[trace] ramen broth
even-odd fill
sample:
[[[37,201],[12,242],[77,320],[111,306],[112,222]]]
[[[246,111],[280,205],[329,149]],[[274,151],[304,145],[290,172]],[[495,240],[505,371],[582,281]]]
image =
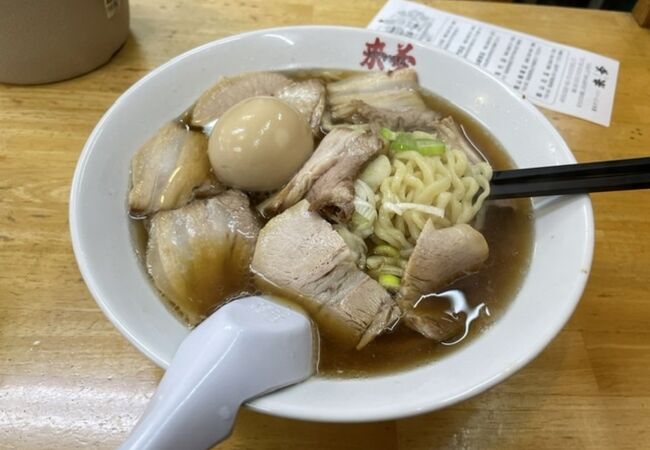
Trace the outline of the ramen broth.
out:
[[[516,295],[527,272],[531,255],[534,230],[532,207],[529,198],[503,201],[487,201],[472,223],[484,236],[489,246],[489,257],[479,270],[453,283],[445,291],[459,290],[462,295],[453,297],[429,295],[423,297],[417,307],[453,312],[453,299],[467,301],[463,306],[468,313],[461,312],[460,317],[466,321],[466,332],[448,342],[442,343],[435,342],[404,326],[397,326],[391,331],[381,335],[361,350],[344,350],[321,336],[318,369],[319,376],[340,377],[365,377],[403,370],[425,364],[442,357],[470,341],[493,323]],[[495,170],[514,169],[514,164],[501,146],[482,125],[463,111],[439,97],[423,91],[423,95],[430,108],[451,117],[461,125],[468,138],[488,160]],[[132,229],[136,250],[144,264],[144,253],[148,236],[143,221],[133,219]],[[319,78],[329,81],[332,77],[343,78],[356,72],[300,71],[286,74],[296,79]],[[233,296],[229,300],[255,293],[273,295],[273,289],[255,288],[252,281],[246,290]],[[173,311],[182,318],[182,312],[170,302],[166,301]],[[260,198],[256,196],[251,198],[254,203]]]

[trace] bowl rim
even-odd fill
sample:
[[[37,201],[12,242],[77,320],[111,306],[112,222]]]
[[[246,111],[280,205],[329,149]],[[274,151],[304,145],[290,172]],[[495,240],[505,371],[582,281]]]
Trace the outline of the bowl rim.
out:
[[[398,38],[426,51],[454,58],[469,70],[478,71],[500,84],[506,93],[515,98],[535,118],[542,121],[547,132],[568,149],[568,156],[575,162],[575,157],[562,137],[549,120],[530,102],[518,92],[485,70],[453,54],[408,38],[365,28],[333,25],[301,25],[267,28],[241,33],[208,42],[184,52],[151,70],[122,93],[108,109],[94,127],[83,148],[75,168],[70,194],[69,213],[70,231],[73,250],[80,272],[89,291],[104,314],[125,338],[142,353],[164,370],[167,366],[166,362],[128,329],[114,313],[108,301],[102,295],[89,265],[81,236],[79,223],[81,215],[78,200],[84,170],[90,159],[94,147],[105,124],[131,93],[137,90],[160,72],[195,54],[217,45],[225,45],[232,41],[271,33],[278,34],[306,30],[346,31],[382,37],[392,40]],[[256,399],[245,405],[257,411],[288,418],[326,422],[363,422],[398,419],[441,409],[474,396],[496,385],[522,368],[539,355],[558,334],[572,315],[579,302],[588,280],[586,276],[573,284],[570,296],[571,304],[558,319],[536,347],[532,347],[525,357],[520,359],[494,376],[454,397],[450,397],[443,401],[431,401],[423,400],[406,408],[387,412],[383,409],[359,417],[306,414],[304,410],[280,410],[258,405]],[[590,271],[594,249],[594,218],[592,204],[588,195],[581,195],[585,218],[585,252],[581,256],[581,262],[586,271]]]

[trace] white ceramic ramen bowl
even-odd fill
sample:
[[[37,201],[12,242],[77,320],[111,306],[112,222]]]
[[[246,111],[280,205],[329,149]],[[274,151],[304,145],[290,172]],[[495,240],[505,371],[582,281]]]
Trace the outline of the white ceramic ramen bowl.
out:
[[[184,53],[151,72],[125,92],[102,118],[88,140],[76,168],[71,194],[70,217],[73,246],[81,272],[96,302],[121,333],[154,362],[164,368],[189,330],[161,302],[134,250],[128,221],[126,203],[131,155],[163,124],[179,115],[220,76],[260,70],[314,68],[361,69],[367,44],[380,40],[387,55],[396,54],[398,45],[410,43],[404,39],[363,29],[336,27],[309,26],[261,30],[213,42]],[[591,203],[587,196],[536,200],[535,243],[531,266],[520,291],[503,315],[479,337],[441,360],[408,371],[364,379],[314,379],[251,402],[249,407],[270,414],[308,420],[350,422],[392,419],[439,409],[482,392],[514,373],[535,357],[563,327],[579,301],[589,273],[593,249],[594,229]],[[410,52],[422,86],[459,106],[487,127],[502,144],[519,167],[574,163],[574,157],[560,135],[535,107],[494,77],[455,56],[411,42]],[[393,57],[383,59],[384,68],[390,70]]]

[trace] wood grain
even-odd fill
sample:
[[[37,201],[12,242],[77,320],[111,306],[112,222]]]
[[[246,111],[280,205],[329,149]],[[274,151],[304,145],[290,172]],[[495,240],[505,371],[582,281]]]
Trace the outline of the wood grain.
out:
[[[124,340],[102,315],[82,283],[70,246],[67,212],[70,181],[82,145],[100,116],[123,91],[151,69],[193,46],[235,33],[265,27],[295,24],[336,24],[365,26],[384,2],[377,0],[342,1],[290,0],[167,1],[132,0],[132,37],[109,64],[84,77],[60,83],[35,87],[0,86],[0,448],[42,449],[115,448],[142,412],[162,373]],[[319,424],[280,419],[242,410],[232,437],[222,449],[317,449],[546,448],[644,448],[650,441],[650,304],[648,281],[650,274],[650,191],[594,194],[597,244],[590,281],[576,313],[555,341],[529,366],[489,392],[445,410],[401,421],[353,425]],[[650,30],[640,28],[630,14],[511,4],[434,1],[433,6],[608,55],[622,62],[612,124],[609,129],[553,112],[545,112],[581,161],[640,156],[650,152]]]

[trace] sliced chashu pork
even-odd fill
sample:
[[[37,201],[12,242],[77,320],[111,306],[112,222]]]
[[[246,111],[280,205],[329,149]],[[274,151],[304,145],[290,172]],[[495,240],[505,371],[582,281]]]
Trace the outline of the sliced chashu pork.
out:
[[[405,269],[401,287],[399,304],[405,314],[403,320],[406,325],[427,337],[439,341],[445,340],[458,334],[464,328],[464,323],[451,317],[442,310],[420,309],[415,306],[423,295],[437,292],[458,278],[475,270],[488,258],[489,252],[488,246],[482,234],[467,224],[459,224],[445,229],[435,229],[431,221],[428,221],[421,232]]]
[[[230,77],[223,77],[212,87],[203,93],[196,102],[192,110],[190,122],[193,126],[202,127],[209,126],[231,107],[243,100],[256,96],[270,96],[285,87],[290,85],[294,82],[283,74],[272,72],[253,72]]]
[[[466,135],[459,125],[450,116],[434,123],[433,124],[433,129],[448,148],[454,148],[463,151],[467,156],[470,163],[474,164],[486,161],[486,159],[468,139]]]
[[[199,98],[192,109],[190,122],[193,126],[202,127],[208,127],[222,116],[228,109],[241,101],[251,97],[260,96],[274,96],[288,103],[304,116],[315,134],[319,133],[321,120],[325,107],[325,88],[322,82],[315,79],[299,82],[295,82],[283,74],[271,72],[253,72],[235,76],[222,78]]]
[[[149,215],[161,210],[174,209],[187,203],[193,196],[193,192],[198,188],[200,192],[213,190],[218,185],[211,172],[211,168],[207,153],[207,139],[203,134],[189,130],[183,125],[173,122],[164,126],[138,150],[131,160],[131,177],[132,185],[128,198],[130,214],[137,217]]]
[[[348,347],[362,348],[383,331],[395,323],[399,316],[399,309],[385,289],[356,267],[353,255],[340,235],[318,213],[310,211],[309,201],[303,200],[270,220],[260,232],[251,267],[259,282],[266,287],[272,285],[274,290],[297,302],[306,309],[318,324],[320,330],[330,339]]]
[[[259,223],[250,208],[247,196],[239,191],[227,191],[213,198],[195,201],[179,209],[157,213],[151,221],[146,257],[147,267],[157,288],[186,316],[190,323],[196,324],[225,300],[245,289],[250,281],[249,265],[252,258],[259,229]]]
[[[322,117],[325,109],[326,98],[325,91],[325,87],[321,81],[315,79],[311,79],[301,82],[297,82],[284,87],[277,91],[274,95],[292,106],[305,117],[309,124],[314,135],[319,134]]]
[[[381,108],[373,107],[362,101],[355,100],[350,103],[351,112],[347,120],[353,123],[363,124],[367,123],[378,127],[386,127],[392,130],[423,131],[429,131],[436,128],[434,125],[439,118],[439,114],[433,110],[416,108],[411,108],[403,110],[395,110],[388,108]]]
[[[439,114],[429,109],[420,95],[417,74],[413,68],[406,68],[387,73],[381,72],[371,72],[361,75],[349,77],[339,81],[328,83],[327,90],[332,119],[339,121],[355,123],[374,123],[394,129],[423,129],[424,125],[439,119]]]
[[[336,222],[347,222],[354,210],[353,202],[354,196],[353,181],[362,166],[382,149],[383,144],[379,138],[367,130],[340,127],[333,130],[325,136],[311,157],[285,187],[257,207],[263,216],[270,217],[287,209],[305,197],[310,201],[312,209],[322,211],[327,217]]]

